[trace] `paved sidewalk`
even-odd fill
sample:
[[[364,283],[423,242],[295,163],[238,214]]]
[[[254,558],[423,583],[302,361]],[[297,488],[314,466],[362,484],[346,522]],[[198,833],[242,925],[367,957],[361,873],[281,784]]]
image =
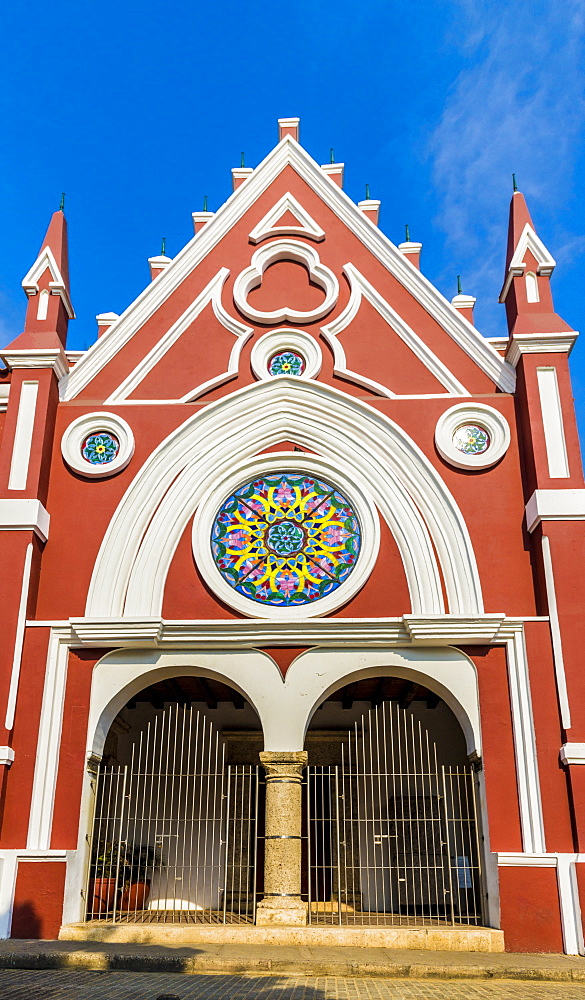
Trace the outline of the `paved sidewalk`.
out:
[[[0,940],[0,969],[113,971],[143,973],[182,973],[203,975],[208,973],[243,974],[273,973],[282,976],[359,977],[410,980],[524,980],[579,984],[580,994],[585,999],[585,958],[569,956],[472,952],[402,951],[380,948],[355,948],[351,947],[196,944],[190,947],[174,947],[96,942]],[[174,976],[177,983],[184,977]]]
[[[147,973],[67,971],[0,970],[0,1000],[281,1000],[584,1000],[584,985],[576,983],[511,982],[506,980],[495,982],[462,981],[420,982],[410,980],[325,977],[230,976],[216,975],[177,976]]]

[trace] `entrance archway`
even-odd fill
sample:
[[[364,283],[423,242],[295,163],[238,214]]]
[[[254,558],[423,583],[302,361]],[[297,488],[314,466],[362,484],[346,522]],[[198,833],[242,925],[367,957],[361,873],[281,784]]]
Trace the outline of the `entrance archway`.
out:
[[[152,684],[133,694],[109,726],[94,782],[95,800],[87,890],[87,919],[120,922],[254,923],[257,895],[262,887],[262,856],[258,851],[263,779],[259,765],[250,761],[249,744],[256,748],[261,732],[259,717],[242,694],[218,679],[199,674],[154,677]]]
[[[304,889],[310,924],[394,925],[478,925],[484,923],[483,864],[477,771],[480,759],[469,761],[464,733],[451,709],[439,695],[417,680],[389,675],[359,678],[331,693],[312,717],[306,736],[308,759],[305,802]]]

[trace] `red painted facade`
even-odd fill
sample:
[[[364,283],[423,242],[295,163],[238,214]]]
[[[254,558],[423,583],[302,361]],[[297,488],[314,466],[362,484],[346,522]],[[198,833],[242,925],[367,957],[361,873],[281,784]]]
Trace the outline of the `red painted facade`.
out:
[[[554,310],[550,288],[551,258],[538,238],[522,195],[513,194],[503,293],[510,334],[508,343],[491,345],[380,232],[298,144],[296,126],[285,125],[277,149],[240,184],[226,203],[83,357],[69,360],[64,352],[69,309],[66,224],[62,211],[54,214],[37,261],[24,283],[29,299],[25,331],[4,350],[0,385],[11,383],[6,413],[0,412],[0,511],[4,570],[0,577],[4,641],[0,650],[0,741],[3,745],[0,850],[17,861],[13,900],[12,936],[56,936],[63,913],[65,868],[78,847],[86,761],[95,735],[88,728],[96,665],[112,648],[154,648],[145,622],[213,623],[237,630],[247,616],[214,590],[193,551],[191,515],[183,521],[167,569],[161,556],[161,605],[100,615],[90,596],[111,527],[142,475],[154,491],[156,468],[171,470],[178,429],[213,412],[230,414],[234,461],[240,448],[239,402],[271,382],[258,376],[254,353],[261,337],[275,330],[300,331],[313,340],[320,357],[320,369],[302,385],[315,394],[315,414],[340,399],[356,416],[353,438],[343,429],[338,452],[321,456],[345,469],[344,439],[374,456],[375,444],[365,439],[366,419],[378,419],[382,438],[393,424],[408,444],[428,503],[429,560],[436,563],[439,583],[435,606],[413,606],[413,580],[420,567],[409,570],[405,553],[413,542],[381,516],[379,554],[359,589],[317,618],[339,628],[353,620],[401,622],[409,614],[428,623],[430,639],[407,633],[416,648],[454,646],[470,657],[477,674],[486,812],[486,843],[499,878],[499,905],[492,908],[510,950],[575,951],[582,947],[581,910],[585,913],[585,690],[580,654],[585,643],[583,601],[571,570],[585,557],[585,490],[567,360],[575,335]],[[61,443],[74,420],[107,412],[130,424],[135,446],[128,463],[108,476],[73,467]],[[436,426],[446,410],[467,403],[472,425],[475,405],[487,406],[509,431],[509,440],[495,463],[475,467],[465,454],[459,466],[443,456]],[[483,607],[473,607],[444,526],[449,502],[474,560]],[[304,618],[292,634],[243,643],[266,651],[284,675],[299,653],[312,647]],[[291,194],[325,236],[316,240],[287,209],[278,222],[284,232],[251,241],[250,234],[285,194]],[[299,419],[261,442],[255,457],[276,451],[320,457]],[[242,305],[237,282],[258,249],[281,242],[284,248]],[[284,245],[292,241],[309,248],[338,283],[333,305],[325,315],[316,315],[328,289]],[[228,270],[216,293],[191,319],[187,311],[223,268]],[[253,313],[277,312],[286,306],[309,316],[305,319],[258,319]],[[37,383],[29,438],[22,386]],[[100,622],[104,641],[76,626],[70,619]],[[559,475],[553,451],[564,440],[567,472]],[[294,379],[281,379],[283,399],[295,400]],[[488,617],[504,616],[489,638],[481,631]],[[113,554],[112,570],[131,554],[131,543]],[[373,291],[358,297],[356,271]],[[526,273],[534,274],[539,301],[528,291]],[[44,291],[49,292],[46,319],[38,306]],[[161,345],[161,339],[182,322],[180,333]],[[570,899],[567,886],[572,879],[580,892]],[[15,719],[4,718],[12,696]],[[537,507],[535,523],[524,511]],[[138,621],[131,640],[127,626]]]

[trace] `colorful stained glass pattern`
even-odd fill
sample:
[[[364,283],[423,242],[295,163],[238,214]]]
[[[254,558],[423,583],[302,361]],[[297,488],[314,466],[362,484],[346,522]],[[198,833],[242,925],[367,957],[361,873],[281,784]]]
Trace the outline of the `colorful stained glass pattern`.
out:
[[[113,461],[117,456],[120,446],[119,440],[113,435],[107,432],[100,432],[89,435],[82,444],[81,452],[84,459],[93,465],[98,465],[107,464]]]
[[[281,472],[256,479],[241,487],[224,502],[214,521],[211,538],[213,558],[220,573],[232,588],[245,597],[262,604],[284,607],[310,604],[332,593],[346,581],[356,564],[361,544],[360,526],[356,512],[340,491],[324,480],[294,472]]]
[[[453,435],[453,443],[454,447],[464,454],[471,455],[482,454],[490,447],[490,437],[487,431],[479,425],[470,424],[466,424],[457,428]]]
[[[282,375],[288,375],[299,376],[305,371],[305,360],[299,353],[290,350],[280,352],[273,355],[268,362],[268,371],[271,376]]]

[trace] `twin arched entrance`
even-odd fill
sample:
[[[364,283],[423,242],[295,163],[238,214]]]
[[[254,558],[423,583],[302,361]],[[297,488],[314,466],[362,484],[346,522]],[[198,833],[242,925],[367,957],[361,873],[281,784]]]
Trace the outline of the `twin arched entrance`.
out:
[[[296,706],[305,691],[305,719],[296,746],[285,697],[272,703],[286,748],[271,745],[273,728],[266,733],[266,706],[253,703],[241,661],[239,686],[213,666],[168,664],[154,653],[148,670],[129,653],[110,654],[97,667],[93,709],[97,713],[100,683],[121,657],[141,668],[100,711],[93,746],[102,759],[94,785],[96,795],[88,889],[88,915],[91,919],[156,921],[261,922],[263,907],[272,906],[270,922],[288,922],[273,915],[290,905],[290,913],[316,924],[481,923],[483,905],[477,780],[467,756],[478,749],[473,713],[466,714],[459,699],[471,682],[470,661],[456,650],[443,650],[443,659],[403,649],[369,663],[354,649],[352,671],[338,673],[348,650],[320,650],[322,670],[298,670],[309,654],[302,654],[279,682]],[[458,674],[458,699],[444,682]],[[444,683],[427,673],[433,662]]]

